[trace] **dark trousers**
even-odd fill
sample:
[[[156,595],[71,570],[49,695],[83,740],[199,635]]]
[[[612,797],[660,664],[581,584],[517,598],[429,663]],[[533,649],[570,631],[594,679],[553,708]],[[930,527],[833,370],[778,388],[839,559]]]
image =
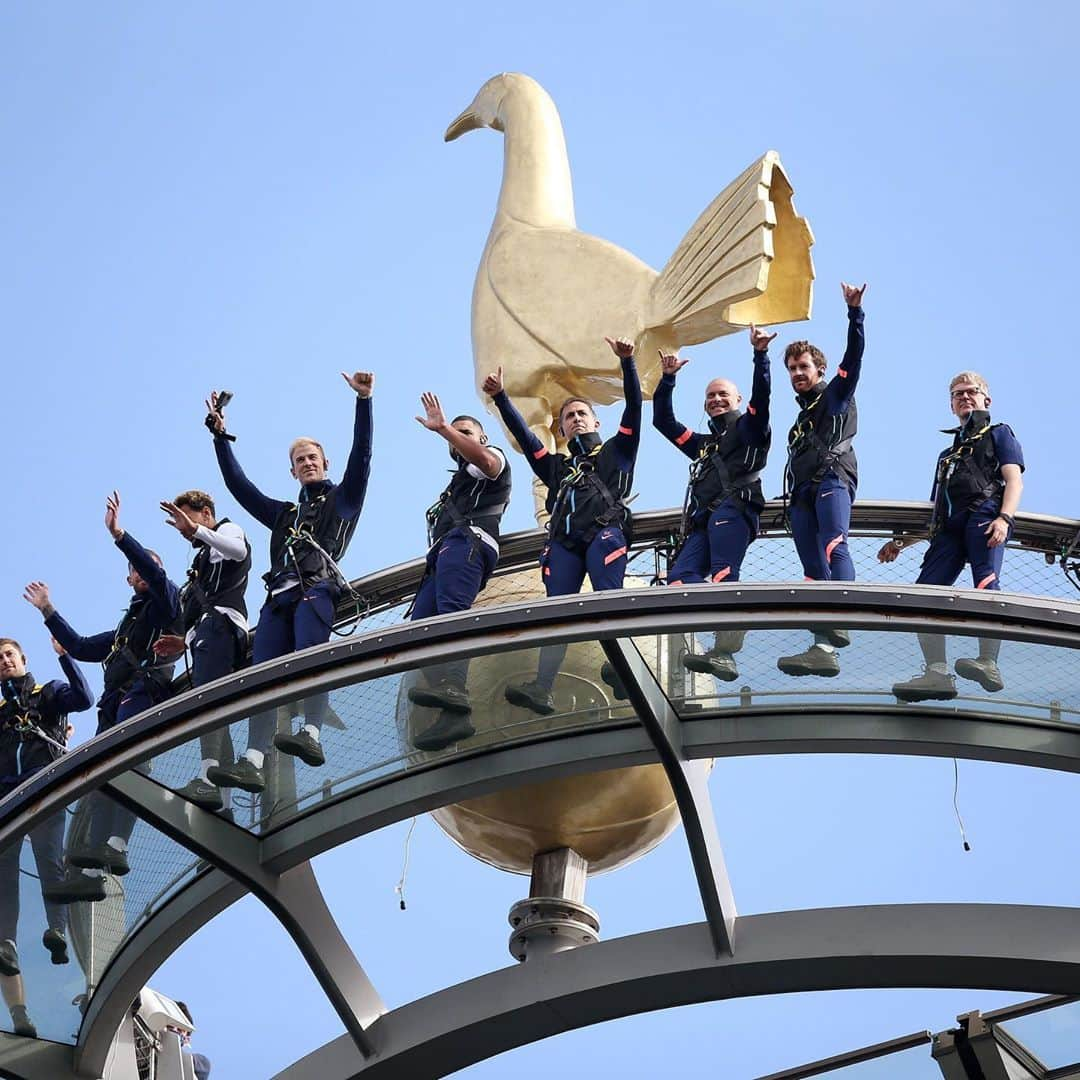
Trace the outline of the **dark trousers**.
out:
[[[96,734],[101,734],[154,706],[162,699],[162,692],[149,680],[140,675],[128,690],[107,691],[99,702],[98,711],[99,720]],[[115,836],[129,842],[137,819],[133,813],[106,796],[96,793],[88,796],[92,807],[87,844],[98,846]],[[138,765],[137,770],[147,775],[150,770],[150,762]]]
[[[331,635],[338,589],[332,582],[326,581],[314,584],[303,591],[297,586],[268,599],[261,609],[253,646],[253,663],[257,664],[328,641]],[[249,727],[249,747],[264,754],[269,750],[276,723],[276,709],[252,716]],[[328,712],[329,694],[324,692],[308,697],[304,703],[304,722],[320,730]]]
[[[61,811],[48,818],[28,833],[42,891],[59,883],[64,876],[62,860],[65,826],[65,813]],[[12,842],[0,852],[0,940],[16,941],[20,893],[20,856],[23,842],[21,838]],[[67,906],[45,901],[44,904],[48,928],[64,933],[67,925]]]
[[[627,542],[623,532],[619,527],[610,526],[602,529],[587,546],[571,550],[554,541],[549,542],[541,557],[543,580],[548,598],[579,593],[587,573],[595,592],[622,588],[627,562]],[[566,652],[566,644],[541,647],[536,682],[550,692]]]
[[[708,517],[692,528],[668,573],[668,585],[703,583],[707,580],[713,582],[738,582],[740,575],[741,565],[747,549],[757,533],[757,522],[748,518],[739,505],[730,501],[726,501],[709,513]]]
[[[932,540],[922,562],[916,584],[953,585],[966,565],[970,565],[974,587],[979,590],[1000,591],[1000,575],[1006,546],[988,547],[985,529],[1000,511],[1000,505],[992,500],[971,510],[954,513]],[[919,634],[919,639],[926,663],[944,663],[946,659],[946,645],[944,636],[935,634]],[[1000,639],[980,639],[979,657],[996,661],[1000,650]]]
[[[429,553],[425,575],[416,594],[411,617],[411,621],[469,609],[495,567],[497,554],[490,544],[482,541],[467,526],[451,530]],[[432,684],[444,680],[465,688],[469,660],[457,660],[428,668],[425,675]]]
[[[231,674],[243,664],[246,634],[225,615],[217,611],[212,611],[198,622],[190,647],[192,659],[191,676],[191,687],[200,687]],[[218,730],[207,732],[200,736],[202,759],[222,762],[233,762],[234,751],[228,725]]]
[[[820,581],[836,580],[847,581],[855,580],[855,572],[847,542],[850,522],[853,493],[846,483],[833,474],[829,474],[818,484],[802,484],[792,495],[789,514],[793,537],[806,579]]]

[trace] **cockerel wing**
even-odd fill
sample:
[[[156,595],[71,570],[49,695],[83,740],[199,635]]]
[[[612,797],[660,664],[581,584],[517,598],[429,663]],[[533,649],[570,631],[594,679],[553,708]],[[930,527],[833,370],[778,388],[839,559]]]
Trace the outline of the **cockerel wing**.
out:
[[[506,312],[550,352],[562,360],[568,369],[564,376],[549,372],[547,380],[563,387],[567,393],[586,393],[599,404],[611,403],[621,397],[621,375],[618,361],[604,340],[604,336],[634,339],[644,324],[650,289],[658,274],[623,248],[578,230],[535,228],[514,224],[506,228],[489,248],[486,270],[491,287]]]
[[[814,265],[809,254],[813,239],[808,223],[794,212],[791,188],[777,154],[770,150],[720,193],[694,223],[653,285],[649,327],[670,327],[679,345],[695,344],[731,332],[752,322],[765,325],[809,318]]]

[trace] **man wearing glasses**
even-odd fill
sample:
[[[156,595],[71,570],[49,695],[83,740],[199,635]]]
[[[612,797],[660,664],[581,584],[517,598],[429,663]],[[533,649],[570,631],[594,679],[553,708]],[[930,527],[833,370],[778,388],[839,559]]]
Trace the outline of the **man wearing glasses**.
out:
[[[962,424],[945,432],[954,436],[952,445],[939,455],[931,497],[933,504],[928,547],[916,584],[952,585],[968,563],[976,590],[998,590],[1005,545],[1011,536],[1023,486],[1024,461],[1021,446],[1008,425],[992,423],[988,410],[992,399],[985,378],[968,370],[955,376],[949,385],[951,410]],[[957,696],[954,676],[948,670],[944,635],[920,633],[919,640],[925,663],[924,674],[894,685],[893,691],[899,701],[950,700]],[[978,657],[957,659],[955,673],[977,682],[988,692],[1002,691],[1004,683],[997,664],[1000,640],[980,639]],[[911,538],[890,540],[878,551],[879,562],[893,562]]]

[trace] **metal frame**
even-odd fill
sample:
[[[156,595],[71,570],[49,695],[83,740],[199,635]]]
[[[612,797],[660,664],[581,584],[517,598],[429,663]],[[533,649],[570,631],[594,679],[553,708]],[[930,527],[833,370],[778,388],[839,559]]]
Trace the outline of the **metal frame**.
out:
[[[107,969],[84,1021],[75,1056],[80,1075],[96,1075],[133,985],[147,977],[179,942],[246,890],[259,895],[292,934],[345,1023],[354,1052],[383,1061],[384,1006],[330,919],[306,860],[321,850],[411,814],[516,783],[659,760],[673,780],[706,913],[706,932],[713,961],[731,960],[736,925],[742,963],[744,927],[763,917],[737,919],[701,771],[692,759],[733,754],[839,751],[954,755],[1080,771],[1080,726],[1049,722],[993,720],[936,707],[800,709],[796,718],[782,708],[739,710],[737,725],[721,710],[680,720],[628,637],[641,634],[734,628],[799,628],[832,618],[852,627],[975,634],[1080,648],[1080,603],[1003,594],[986,595],[941,588],[812,584],[799,586],[749,585],[626,591],[510,605],[394,627],[283,658],[178,698],[81,747],[0,803],[0,845],[90,789],[102,787],[160,830],[216,867],[174,896],[131,937]],[[599,638],[624,682],[642,723],[567,733],[429,764],[328,801],[258,838],[230,826],[131,770],[135,764],[213,727],[296,696],[402,671],[443,658],[524,648],[536,643]],[[1078,992],[1080,983],[1056,984],[1057,970],[1029,957],[1047,978],[1025,975],[1033,990]],[[1009,978],[999,985],[988,974],[969,984],[1028,988]],[[483,1043],[480,1057],[498,1051]]]
[[[527,965],[499,970],[425,997],[384,1015],[369,1029],[377,1054],[365,1060],[345,1038],[336,1039],[278,1074],[275,1080],[355,1080],[439,1077],[505,1051],[556,1034],[616,1018],[664,1008],[739,997],[814,990],[897,987],[1037,990],[1047,987],[1070,994],[1080,988],[1080,910],[1070,908],[968,904],[907,904],[794,911],[740,917],[737,921],[738,952],[733,956],[715,956],[707,924],[680,926],[601,942],[555,956],[536,970]]]

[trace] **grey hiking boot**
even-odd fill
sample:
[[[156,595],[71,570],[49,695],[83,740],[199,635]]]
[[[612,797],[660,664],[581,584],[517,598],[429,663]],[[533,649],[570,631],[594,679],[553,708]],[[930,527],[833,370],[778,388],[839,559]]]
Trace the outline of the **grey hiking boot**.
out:
[[[66,938],[62,932],[51,928],[43,932],[42,945],[49,951],[52,964],[61,965],[69,963]]]
[[[313,767],[322,766],[325,762],[325,755],[320,743],[308,733],[302,729],[298,733],[279,734],[275,735],[273,741],[274,745],[280,752],[298,757],[306,764]]]
[[[814,675],[824,677],[836,677],[840,671],[839,660],[835,653],[814,645],[801,653],[778,658],[777,667],[786,674],[794,676],[803,676]]]
[[[528,683],[511,685],[506,687],[504,694],[507,701],[516,706],[523,707],[541,716],[552,715],[555,711],[555,705],[551,691],[534,680]]]
[[[220,789],[216,786],[197,777],[176,791],[176,794],[202,808],[212,811],[222,810],[223,800]]]
[[[621,679],[618,675],[613,665],[609,662],[605,661],[602,665],[600,672],[600,676],[603,682],[612,688],[613,695],[616,700],[627,700],[629,696]]]
[[[98,869],[105,870],[117,876],[122,876],[131,871],[126,852],[113,847],[107,843],[97,845],[87,845],[69,850],[67,858],[70,864],[81,869]]]
[[[442,680],[433,686],[411,686],[407,693],[408,699],[415,704],[425,707],[442,709],[453,713],[466,714],[471,713],[472,707],[467,690],[463,687],[446,680]]]
[[[417,733],[413,740],[413,745],[416,749],[424,751],[436,751],[475,735],[475,729],[468,716],[460,713],[444,710],[436,720],[424,730]]]
[[[213,785],[223,788],[239,788],[253,794],[261,793],[265,789],[266,783],[263,769],[257,768],[247,757],[242,757],[231,766],[216,765],[210,767],[207,771],[208,778]]]
[[[32,1038],[37,1038],[37,1029],[29,1016],[25,1005],[12,1005],[10,1011],[13,1027],[13,1034]]]
[[[710,651],[703,654],[688,653],[683,656],[682,661],[683,667],[692,672],[709,674],[721,681],[729,682],[737,679],[739,674],[737,666],[733,656],[729,653],[720,651]]]
[[[954,665],[956,673],[966,679],[976,681],[987,691],[993,693],[1001,691],[1005,685],[997,663],[993,659],[978,657],[980,658],[962,658],[957,660]]]
[[[59,904],[69,904],[79,902],[92,902],[103,901],[106,896],[104,879],[100,876],[94,876],[71,872],[59,882],[42,890],[44,899]]]
[[[907,681],[894,684],[892,690],[898,701],[911,703],[929,700],[953,700],[957,695],[955,679],[951,674],[926,669],[924,673]]]

